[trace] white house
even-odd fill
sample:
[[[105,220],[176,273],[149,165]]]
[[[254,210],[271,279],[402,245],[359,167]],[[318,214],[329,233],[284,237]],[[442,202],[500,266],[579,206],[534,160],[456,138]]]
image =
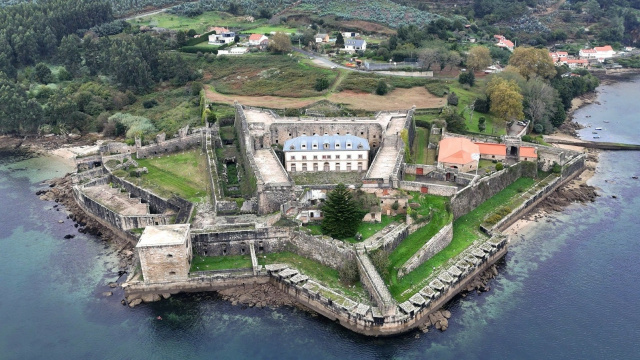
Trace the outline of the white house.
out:
[[[589,60],[590,59],[596,59],[600,62],[604,62],[605,59],[612,58],[615,54],[615,52],[610,45],[608,45],[601,47],[595,47],[591,49],[580,49],[579,54],[580,58]]]
[[[328,43],[330,38],[328,34],[324,33],[320,33],[316,35],[315,38],[316,43]]]
[[[209,35],[209,39],[208,43],[214,45],[221,45],[230,43],[234,42],[235,36],[236,36],[235,32],[227,31],[229,32],[225,32],[213,34]]]
[[[567,64],[570,69],[581,68],[587,68],[589,64],[588,60],[586,59],[568,59],[563,63]]]
[[[251,34],[249,37],[249,42],[248,40],[249,46],[260,46],[261,42],[265,40],[268,40],[268,37],[262,34]]]
[[[550,52],[549,54],[552,59],[554,63],[566,64],[566,62],[568,58],[568,53],[566,52]]]
[[[497,41],[496,46],[505,48],[513,52],[514,48],[514,43],[502,35],[494,35],[494,37]]]
[[[333,171],[337,172],[364,171],[368,170],[368,157],[370,148],[367,140],[353,135],[315,135],[311,136],[301,136],[286,141],[283,148],[285,160],[285,167],[288,172],[306,172]]]
[[[351,38],[359,37],[360,35],[359,33],[355,32],[342,32],[342,35],[344,39]]]
[[[366,50],[366,40],[358,39],[345,39],[344,45],[345,45],[344,51],[348,51],[352,51],[350,52],[361,50]]]

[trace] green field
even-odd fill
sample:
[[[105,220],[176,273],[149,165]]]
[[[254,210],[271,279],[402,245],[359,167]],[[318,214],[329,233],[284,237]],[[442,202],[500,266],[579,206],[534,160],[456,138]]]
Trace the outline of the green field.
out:
[[[161,13],[135,19],[129,21],[135,25],[140,26],[144,25],[149,26],[166,28],[174,30],[182,30],[186,32],[190,29],[194,29],[197,33],[201,34],[207,32],[208,28],[212,26],[224,27],[243,28],[257,27],[265,23],[266,20],[262,19],[257,20],[253,23],[245,21],[243,16],[236,16],[226,13],[214,11],[209,11],[195,17],[189,17],[166,13]]]
[[[349,72],[338,88],[339,91],[349,90],[367,93],[371,93],[375,91],[380,79],[384,79],[387,84],[391,86],[391,88],[410,88],[420,86],[424,86],[432,80],[426,78],[416,77],[383,76],[379,75],[356,72]]]
[[[338,271],[317,262],[290,252],[284,252],[280,253],[258,254],[258,263],[261,265],[281,263],[287,264],[316,281],[353,299],[359,299],[368,302],[368,296],[359,282],[352,286],[345,286],[339,279]]]
[[[209,182],[207,177],[206,156],[198,149],[156,158],[142,159],[136,159],[140,167],[146,167],[150,173],[144,174],[139,178],[126,175],[128,180],[142,187],[150,190],[160,196],[167,198],[176,195],[192,202],[204,202],[208,197],[209,192],[208,188]]]
[[[218,256],[212,257],[194,256],[191,265],[190,272],[214,270],[234,269],[245,268],[252,268],[252,263],[250,255],[237,255],[233,256]]]
[[[520,178],[497,194],[480,205],[472,211],[454,221],[453,226],[453,240],[447,247],[401,279],[391,279],[389,290],[396,300],[400,302],[405,301],[419,290],[426,285],[426,279],[437,269],[453,257],[459,254],[464,250],[475,240],[482,237],[486,238],[486,235],[479,230],[480,225],[486,216],[515,196],[520,194],[519,189],[530,188],[536,181],[531,178]]]
[[[261,34],[265,34],[268,36],[273,32],[281,32],[289,34],[296,33],[298,29],[282,26],[261,26],[244,30],[240,32],[249,34],[254,33]]]
[[[319,96],[325,94],[327,90],[319,92],[315,90],[316,80],[323,77],[327,79],[330,85],[336,80],[338,73],[329,69],[320,68],[294,58],[282,55],[260,54],[248,54],[241,57],[221,57],[210,63],[202,59],[192,58],[196,66],[202,68],[206,78],[210,78],[209,82],[218,93],[234,95],[261,96],[267,95],[298,98]]]

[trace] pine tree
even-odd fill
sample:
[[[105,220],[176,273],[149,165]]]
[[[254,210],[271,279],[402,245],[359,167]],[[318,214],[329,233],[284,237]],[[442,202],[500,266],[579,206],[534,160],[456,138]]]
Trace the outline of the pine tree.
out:
[[[327,199],[322,208],[323,214],[322,229],[323,233],[338,239],[343,239],[349,237],[355,236],[362,219],[363,213],[353,199],[351,194],[344,184],[340,183],[335,189],[328,193]]]

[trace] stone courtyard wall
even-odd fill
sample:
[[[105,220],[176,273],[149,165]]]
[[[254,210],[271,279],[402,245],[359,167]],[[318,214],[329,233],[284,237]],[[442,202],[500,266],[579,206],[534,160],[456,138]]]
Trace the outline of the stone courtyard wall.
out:
[[[453,227],[451,222],[450,224],[446,225],[436,234],[423,245],[399,270],[398,275],[400,278],[412,271],[445,248],[451,243],[453,236]]]

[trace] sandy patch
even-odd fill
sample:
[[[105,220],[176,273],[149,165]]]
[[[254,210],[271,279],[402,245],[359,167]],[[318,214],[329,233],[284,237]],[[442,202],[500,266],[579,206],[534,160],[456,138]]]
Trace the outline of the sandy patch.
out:
[[[414,105],[418,108],[438,108],[445,105],[446,99],[437,97],[431,94],[423,87],[415,87],[410,89],[396,89],[384,96],[380,96],[372,94],[347,91],[331,94],[325,98],[320,96],[308,98],[291,98],[272,96],[253,96],[225,95],[206,89],[206,95],[209,101],[233,104],[235,100],[241,104],[252,106],[266,107],[279,109],[288,108],[298,108],[307,106],[321,100],[325,99],[335,103],[345,104],[348,107],[354,109],[364,109],[373,111],[392,110],[405,110],[410,109]]]

